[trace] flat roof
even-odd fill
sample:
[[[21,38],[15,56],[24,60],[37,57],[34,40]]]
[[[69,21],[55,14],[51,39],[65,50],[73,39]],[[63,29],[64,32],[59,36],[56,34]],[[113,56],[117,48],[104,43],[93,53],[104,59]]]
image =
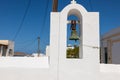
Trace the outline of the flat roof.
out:
[[[0,44],[4,45],[8,45],[9,41],[10,40],[0,40]]]

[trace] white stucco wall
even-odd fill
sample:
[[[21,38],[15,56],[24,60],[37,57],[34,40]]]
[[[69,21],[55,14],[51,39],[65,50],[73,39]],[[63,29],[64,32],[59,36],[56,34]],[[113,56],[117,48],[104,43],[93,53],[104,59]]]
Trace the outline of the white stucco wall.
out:
[[[112,64],[100,64],[100,68],[99,79],[97,80],[120,80],[120,65]]]
[[[98,47],[99,47],[99,13],[91,12],[87,12],[85,8],[78,4],[70,4],[63,9],[60,14],[60,25],[59,30],[60,28],[59,46],[59,58],[59,76],[60,80],[76,80],[80,79],[85,80],[96,80],[98,75],[97,73],[99,72],[99,48],[93,48],[93,46]],[[82,31],[81,38],[81,54],[83,54],[83,57],[80,59],[67,59],[66,56],[67,38],[67,17],[72,14],[78,17],[80,21],[81,25],[81,33]]]
[[[37,57],[1,57],[0,60],[0,68],[8,68],[10,67],[17,68],[15,67],[20,68],[49,68],[48,57],[39,57],[41,58]]]
[[[54,78],[53,77],[49,77],[51,76],[50,71],[49,63],[48,58],[49,57],[0,57],[0,80],[54,80]]]
[[[56,79],[56,75],[55,74],[51,74],[51,69],[48,62],[49,62],[47,57],[35,58],[31,57],[33,58],[27,57],[15,57],[17,58],[9,57],[1,57],[0,60],[0,80],[59,80],[63,80],[60,77],[60,76]],[[80,69],[72,69],[69,71],[67,70],[62,73],[64,75],[68,74],[70,78],[80,80],[80,79],[84,80],[88,80],[89,77],[89,79],[90,80],[92,79],[97,80],[120,80],[120,65],[108,64],[99,64],[100,68],[98,73],[95,73],[95,72],[91,74],[91,72],[85,72],[79,73],[79,71]],[[68,80],[68,76],[64,77],[64,79]],[[93,78],[90,78],[92,74],[93,76],[94,74]],[[74,77],[78,76],[81,78],[76,78]],[[72,74],[70,73],[78,73],[76,74]],[[79,68],[83,67],[81,66],[79,66]],[[72,63],[71,63],[72,65],[74,64]],[[67,71],[69,72],[66,72]],[[83,75],[84,74],[86,75]],[[52,76],[53,75],[55,76]]]
[[[119,59],[120,53],[120,27],[116,28],[108,32],[101,37],[101,44],[102,52],[101,50],[102,58],[103,62],[102,60],[103,63],[105,61],[104,57],[105,59],[105,53],[104,48],[107,47],[107,48],[110,47],[110,45],[108,45],[108,40],[112,41],[111,42],[111,51],[112,55],[111,54],[112,58],[111,56],[112,60],[112,64],[120,64],[120,57]]]

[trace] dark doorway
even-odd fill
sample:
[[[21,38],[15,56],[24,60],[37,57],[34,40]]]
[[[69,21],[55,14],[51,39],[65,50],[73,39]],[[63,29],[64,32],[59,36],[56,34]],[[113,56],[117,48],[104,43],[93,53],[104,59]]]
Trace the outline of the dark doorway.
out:
[[[108,51],[107,47],[104,48],[105,56],[105,62],[107,65],[108,61]]]

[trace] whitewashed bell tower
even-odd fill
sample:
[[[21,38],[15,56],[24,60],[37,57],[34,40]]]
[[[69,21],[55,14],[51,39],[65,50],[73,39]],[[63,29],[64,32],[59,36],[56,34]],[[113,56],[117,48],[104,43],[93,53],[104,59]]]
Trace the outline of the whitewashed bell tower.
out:
[[[72,3],[68,5],[60,12],[51,12],[51,18],[50,35],[50,65],[52,74],[51,75],[54,73],[54,75],[52,75],[57,77],[54,79],[65,80],[81,80],[79,79],[86,80],[96,80],[97,76],[97,74],[95,74],[99,72],[99,13],[97,12],[87,12],[87,11],[82,5],[78,4],[77,4],[78,3],[74,0],[70,2]],[[82,57],[75,59],[67,59],[66,57],[67,39],[67,27],[68,21],[67,19],[69,15],[76,15],[79,20],[79,22],[81,29],[80,42],[81,40],[80,46],[80,50],[79,54],[83,56]]]

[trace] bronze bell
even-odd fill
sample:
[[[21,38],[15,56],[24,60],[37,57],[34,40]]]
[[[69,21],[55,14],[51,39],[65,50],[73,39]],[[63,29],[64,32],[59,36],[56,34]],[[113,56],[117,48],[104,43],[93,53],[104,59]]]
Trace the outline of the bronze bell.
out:
[[[77,31],[76,30],[72,30],[71,32],[71,36],[70,36],[69,40],[76,40],[74,41],[79,40],[79,36],[77,35]]]
[[[77,35],[76,26],[76,20],[72,20],[71,23],[71,35],[69,39],[70,40],[76,40],[74,41],[79,40],[79,36]]]

